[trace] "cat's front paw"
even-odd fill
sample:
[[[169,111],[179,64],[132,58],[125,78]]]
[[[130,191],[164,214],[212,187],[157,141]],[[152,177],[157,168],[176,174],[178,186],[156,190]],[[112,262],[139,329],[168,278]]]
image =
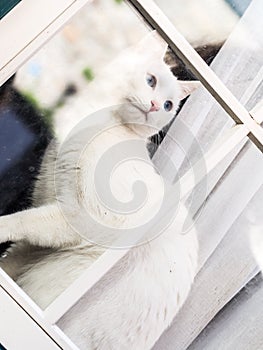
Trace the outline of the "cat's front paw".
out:
[[[10,228],[7,222],[6,218],[10,216],[3,216],[1,217],[0,218],[0,243],[4,243],[12,240],[12,236]]]

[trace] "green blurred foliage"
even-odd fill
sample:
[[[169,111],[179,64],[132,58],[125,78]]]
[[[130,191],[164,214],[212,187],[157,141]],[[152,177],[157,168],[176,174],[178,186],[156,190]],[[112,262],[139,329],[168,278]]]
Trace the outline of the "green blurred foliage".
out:
[[[83,75],[87,81],[92,81],[94,79],[94,75],[93,70],[89,67],[85,67],[82,72]]]

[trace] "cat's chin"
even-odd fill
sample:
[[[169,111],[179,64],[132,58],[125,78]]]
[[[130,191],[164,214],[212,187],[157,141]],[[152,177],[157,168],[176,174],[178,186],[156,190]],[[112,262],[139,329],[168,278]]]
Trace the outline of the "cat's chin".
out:
[[[120,104],[115,111],[114,116],[116,120],[120,122],[131,130],[137,135],[141,138],[146,139],[155,134],[159,132],[162,127],[166,125],[167,121],[164,123],[161,122],[164,118],[156,115],[156,112],[151,113],[148,106],[134,102],[130,100],[126,99],[126,103]]]
[[[160,130],[156,127],[154,127],[145,123],[130,123],[126,125],[135,133],[140,137],[144,139],[146,139],[157,133]]]

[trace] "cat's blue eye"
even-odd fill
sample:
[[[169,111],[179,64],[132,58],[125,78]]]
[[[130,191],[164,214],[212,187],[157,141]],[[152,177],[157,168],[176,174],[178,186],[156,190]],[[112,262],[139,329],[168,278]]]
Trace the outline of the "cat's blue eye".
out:
[[[164,107],[165,111],[169,112],[170,111],[172,110],[173,106],[173,102],[169,100],[168,100],[164,103]]]
[[[146,79],[148,85],[153,88],[156,86],[157,82],[157,80],[155,76],[150,74],[147,74]]]

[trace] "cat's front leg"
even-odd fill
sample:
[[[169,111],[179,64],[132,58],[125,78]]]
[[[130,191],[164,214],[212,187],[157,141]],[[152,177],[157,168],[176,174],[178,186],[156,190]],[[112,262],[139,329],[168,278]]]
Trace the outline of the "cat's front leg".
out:
[[[8,215],[0,217],[0,242],[11,241],[15,242],[20,241],[26,241],[33,245],[36,245],[44,247],[58,247],[71,246],[80,243],[82,239],[71,227],[63,215],[59,207],[55,204],[43,206],[42,207],[34,208]]]

